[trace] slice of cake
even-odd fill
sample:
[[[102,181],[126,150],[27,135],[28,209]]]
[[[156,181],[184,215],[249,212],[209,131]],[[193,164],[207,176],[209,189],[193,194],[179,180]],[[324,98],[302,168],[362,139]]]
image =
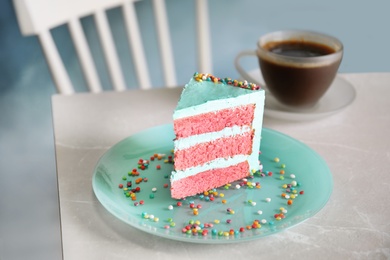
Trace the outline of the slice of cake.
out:
[[[180,199],[213,189],[248,176],[253,171],[259,170],[259,163],[258,159],[260,146],[265,94],[261,88],[254,84],[235,80],[218,78],[208,74],[200,74],[196,73],[190,81],[184,88],[177,106],[173,114],[175,139],[174,144],[174,170],[171,175],[171,196],[176,199]]]

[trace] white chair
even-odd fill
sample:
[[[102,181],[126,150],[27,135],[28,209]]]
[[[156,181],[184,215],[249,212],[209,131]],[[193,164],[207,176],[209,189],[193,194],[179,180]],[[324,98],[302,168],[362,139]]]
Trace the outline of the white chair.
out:
[[[58,92],[62,94],[73,94],[75,91],[52,37],[50,30],[64,24],[67,24],[90,92],[101,92],[102,88],[88,44],[79,19],[93,14],[114,91],[121,91],[127,89],[107,18],[106,11],[119,6],[122,10],[130,49],[132,54],[138,84],[141,89],[147,89],[152,87],[139,28],[137,16],[134,6],[135,0],[13,0],[19,24],[23,35],[37,35],[40,41],[56,85]],[[173,87],[177,85],[177,79],[174,66],[174,62],[166,11],[165,0],[152,0],[159,46],[165,83],[166,87]],[[198,46],[198,71],[212,73],[210,49],[207,0],[196,0],[196,19]]]

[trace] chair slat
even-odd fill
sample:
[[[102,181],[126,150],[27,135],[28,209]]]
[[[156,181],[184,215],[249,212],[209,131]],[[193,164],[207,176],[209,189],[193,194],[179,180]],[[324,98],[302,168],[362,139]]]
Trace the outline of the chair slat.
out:
[[[138,23],[137,16],[133,2],[123,4],[123,12],[129,45],[131,51],[136,73],[137,79],[141,89],[150,89],[152,86],[146,60],[141,36]]]
[[[101,43],[102,43],[104,55],[111,78],[113,84],[113,88],[118,91],[122,91],[126,89],[126,85],[125,82],[119,61],[118,56],[115,50],[115,47],[105,11],[103,10],[97,10],[94,15]]]
[[[85,77],[87,82],[88,87],[91,92],[97,93],[102,91],[102,89],[95,65],[93,61],[91,53],[80,23],[80,20],[76,17],[71,19],[68,24],[70,32],[73,40],[75,44],[76,49],[83,71]]]
[[[62,94],[73,94],[75,90],[54,41],[50,30],[64,24],[68,25],[88,87],[91,92],[100,92],[104,89],[100,80],[95,61],[81,23],[79,19],[83,17],[92,15],[95,22],[102,47],[107,70],[114,90],[119,91],[127,89],[120,57],[114,41],[106,11],[112,8],[122,8],[127,37],[139,88],[144,89],[152,88],[151,74],[149,70],[136,11],[135,3],[141,0],[26,0],[13,0],[21,32],[25,35],[37,35],[40,41],[58,91]],[[177,77],[166,4],[166,0],[151,0],[154,15],[157,40],[164,79],[159,85],[170,87],[177,86]],[[195,0],[195,9],[191,8],[196,14],[197,42],[197,69],[202,72],[212,73],[211,49],[207,0]]]
[[[170,33],[168,23],[166,8],[165,4],[165,0],[153,0],[153,7],[155,18],[160,50],[162,63],[162,68],[164,73],[165,85],[169,87],[173,87],[177,85],[177,79],[175,69],[173,52],[172,51],[172,46],[170,38]]]
[[[55,82],[55,84],[59,93],[67,95],[73,94],[74,92],[73,86],[64,66],[53,39],[49,31],[46,30],[39,33],[38,36],[44,51],[44,53],[49,64],[50,69]]]
[[[208,73],[212,74],[212,63],[210,38],[209,19],[208,11],[207,0],[196,0],[196,22],[197,28],[198,50],[198,65],[200,72],[204,73]]]

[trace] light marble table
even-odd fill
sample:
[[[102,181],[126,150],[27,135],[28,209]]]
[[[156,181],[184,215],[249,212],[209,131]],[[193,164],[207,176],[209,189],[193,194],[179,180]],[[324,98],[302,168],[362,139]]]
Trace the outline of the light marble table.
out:
[[[245,243],[210,245],[179,242],[151,235],[125,224],[109,213],[99,202],[92,191],[91,180],[94,168],[98,160],[112,145],[134,133],[150,127],[172,122],[171,115],[182,89],[157,89],[145,91],[107,92],[100,94],[78,94],[70,96],[55,95],[52,100],[59,193],[63,254],[64,259],[229,259],[253,258],[272,259],[390,259],[390,253],[390,73],[373,73],[371,74],[343,74],[342,77],[352,83],[358,94],[353,103],[340,113],[315,121],[301,122],[290,122],[269,118],[264,118],[264,126],[284,133],[306,144],[322,156],[328,164],[333,176],[334,189],[328,204],[315,216],[296,226],[276,234]]]

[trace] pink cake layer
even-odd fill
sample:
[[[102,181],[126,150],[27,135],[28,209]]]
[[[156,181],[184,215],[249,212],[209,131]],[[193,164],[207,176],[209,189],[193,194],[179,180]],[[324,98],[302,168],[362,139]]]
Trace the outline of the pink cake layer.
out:
[[[177,150],[174,155],[175,167],[176,170],[181,170],[200,165],[204,164],[218,158],[228,158],[237,155],[243,154],[247,155],[251,154],[252,150],[253,130],[248,132],[231,137],[227,137],[219,138],[213,141],[202,143],[200,143],[183,150]]]
[[[250,125],[254,117],[255,104],[252,104],[247,105],[239,106],[206,113],[174,120],[174,130],[178,139],[190,136],[195,135],[212,132],[219,131],[226,127]]]
[[[188,196],[192,196],[202,192],[217,188],[231,182],[244,178],[248,176],[250,171],[248,162],[245,161],[236,165],[225,168],[214,169],[198,173],[197,175],[190,176],[173,182],[171,188],[171,194],[172,198],[179,199],[184,198]]]

